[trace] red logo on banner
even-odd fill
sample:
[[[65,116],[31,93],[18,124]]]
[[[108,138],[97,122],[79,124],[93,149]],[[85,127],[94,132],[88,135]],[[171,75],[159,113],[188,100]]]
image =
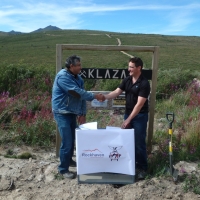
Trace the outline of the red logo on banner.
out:
[[[111,153],[110,151],[109,159],[110,157],[111,161],[113,160],[117,160],[118,162],[118,158],[119,159],[121,155],[121,154],[117,151],[123,147],[121,146],[117,147],[113,147],[109,146],[109,147],[112,151]]]
[[[93,152],[94,151],[98,151],[102,153],[100,150],[96,149],[92,150],[83,150],[86,151]]]

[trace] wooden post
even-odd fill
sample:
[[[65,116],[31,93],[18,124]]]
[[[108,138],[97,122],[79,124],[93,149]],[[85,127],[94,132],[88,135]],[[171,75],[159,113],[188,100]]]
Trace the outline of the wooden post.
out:
[[[152,57],[152,78],[151,91],[150,100],[150,104],[149,109],[150,107],[149,113],[149,117],[148,130],[147,135],[148,133],[147,140],[147,150],[148,154],[150,154],[152,150],[152,142],[153,134],[154,116],[155,107],[156,97],[156,92],[157,80],[158,62],[158,53],[159,47],[155,47],[155,50]]]
[[[58,73],[62,68],[62,45],[61,44],[57,44],[56,47],[56,73]]]
[[[61,70],[62,66],[62,46],[59,44],[57,44],[56,47],[56,74]],[[60,133],[59,135],[57,124],[56,127],[56,157],[59,157],[59,152],[61,141]]]

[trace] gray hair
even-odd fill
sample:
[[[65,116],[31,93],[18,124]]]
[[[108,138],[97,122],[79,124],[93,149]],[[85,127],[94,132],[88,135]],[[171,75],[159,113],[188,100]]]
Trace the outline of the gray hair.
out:
[[[76,55],[73,55],[71,56],[66,59],[65,66],[66,68],[70,68],[71,63],[72,65],[76,65],[78,61],[79,63],[81,60],[81,58],[80,57]]]

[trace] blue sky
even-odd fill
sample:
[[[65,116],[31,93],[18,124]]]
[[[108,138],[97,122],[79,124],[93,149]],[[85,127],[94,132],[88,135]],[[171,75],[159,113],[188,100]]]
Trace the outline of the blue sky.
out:
[[[130,33],[156,34],[171,35],[196,36],[200,36],[200,0],[175,0],[171,1],[167,0],[107,0],[32,0],[0,0],[0,31],[8,32],[12,30],[24,32],[30,32],[39,28],[43,28],[49,25],[56,26],[62,29],[72,29],[95,30],[109,31],[113,32]]]

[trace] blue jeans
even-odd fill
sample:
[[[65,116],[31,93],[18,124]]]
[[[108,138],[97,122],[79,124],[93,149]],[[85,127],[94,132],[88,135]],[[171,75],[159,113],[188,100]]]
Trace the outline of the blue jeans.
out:
[[[147,170],[148,165],[147,162],[147,158],[146,141],[146,133],[148,118],[148,113],[139,113],[138,115],[131,120],[131,128],[134,128],[135,138],[135,156],[136,168],[144,170]],[[129,115],[125,114],[124,116],[124,120],[128,118]]]
[[[58,167],[58,171],[62,174],[68,172],[69,168],[70,161],[72,158],[74,150],[75,135],[76,123],[76,115],[74,114],[62,114],[54,113],[54,118],[56,121],[61,139],[60,154],[59,152],[60,160],[60,164]]]

